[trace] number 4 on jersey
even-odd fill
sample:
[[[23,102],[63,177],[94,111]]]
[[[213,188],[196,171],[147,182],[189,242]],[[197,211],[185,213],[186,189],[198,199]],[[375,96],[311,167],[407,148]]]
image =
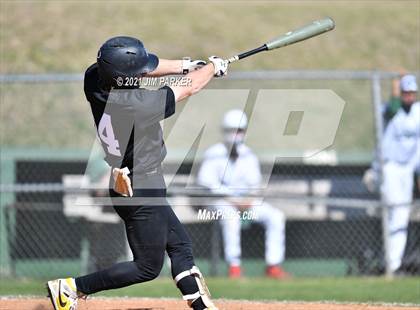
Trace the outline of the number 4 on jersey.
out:
[[[112,126],[111,120],[111,116],[109,114],[103,113],[103,115],[99,123],[98,129],[98,133],[101,140],[107,145],[107,149],[108,153],[109,153],[116,156],[121,156],[121,153],[119,149],[119,144],[118,140],[116,140]]]

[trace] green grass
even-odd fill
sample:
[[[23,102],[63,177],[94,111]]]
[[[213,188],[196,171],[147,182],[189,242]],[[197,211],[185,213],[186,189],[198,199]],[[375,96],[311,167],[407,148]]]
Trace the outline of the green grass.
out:
[[[237,280],[231,280],[224,278],[209,278],[207,282],[215,298],[262,300],[321,301],[358,302],[412,303],[420,305],[420,278],[403,278],[391,280],[380,278],[302,278],[285,281],[268,280],[263,278],[257,278]],[[175,288],[173,281],[167,278],[162,278],[151,282],[140,284],[121,289],[99,293],[94,296],[120,297],[122,296],[137,297],[179,297],[179,293]],[[0,281],[0,295],[45,295],[44,282],[36,280],[14,280]]]
[[[141,37],[149,49],[162,57],[177,58],[187,55],[195,57],[206,57],[213,54],[227,56],[246,50],[297,27],[329,15],[336,20],[336,29],[327,35],[277,51],[269,55],[259,55],[250,60],[235,64],[234,69],[334,68],[351,69],[364,69],[369,68],[390,69],[403,66],[412,70],[419,68],[419,55],[418,40],[420,25],[418,1],[336,1],[176,1],[143,1],[139,3],[131,1],[67,1],[63,2],[43,1],[1,1],[0,25],[1,61],[0,72],[34,72],[65,71],[80,72],[95,59],[97,50],[101,43],[111,36],[123,34]]]
[[[420,34],[419,1],[330,1],[197,1],[159,2],[145,1],[140,4],[132,1],[67,1],[63,2],[43,1],[0,1],[0,73],[82,72],[94,61],[98,47],[109,37],[122,34],[141,37],[149,50],[164,58],[179,58],[186,55],[203,59],[212,54],[228,56],[247,49],[318,18],[330,16],[336,20],[336,30],[322,36],[276,51],[259,55],[232,65],[230,71],[292,69],[372,69],[393,70],[404,67],[411,71],[420,71],[420,52],[418,39]],[[95,139],[92,119],[80,83],[6,85],[1,87],[1,105],[0,128],[2,146],[16,146],[89,149]],[[264,81],[248,87],[254,89],[268,87],[280,89],[295,88],[332,89],[347,102],[334,146],[338,152],[371,154],[373,144],[373,135],[371,93],[369,81]],[[261,155],[267,144],[272,148],[265,153],[281,149],[286,150],[291,147],[279,140],[276,130],[261,130],[249,144]],[[220,118],[213,104],[200,106],[193,116],[198,119],[202,114],[211,115],[211,134],[203,137],[202,146],[207,146],[218,139]],[[209,88],[235,88],[241,81],[229,85],[224,80],[211,82]],[[218,102],[227,110],[238,102]],[[264,117],[279,115],[282,111],[280,106]],[[173,144],[180,146],[188,140],[183,136]],[[384,95],[389,96],[389,87],[384,86]],[[320,116],[319,124],[326,123]]]

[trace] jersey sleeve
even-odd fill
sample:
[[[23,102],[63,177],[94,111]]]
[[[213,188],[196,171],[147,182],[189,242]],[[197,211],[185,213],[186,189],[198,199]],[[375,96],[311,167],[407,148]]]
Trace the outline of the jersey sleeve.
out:
[[[96,126],[98,126],[100,120],[104,111],[109,94],[109,91],[99,88],[99,78],[97,70],[97,64],[95,63],[88,68],[85,73],[84,80],[84,92],[87,99],[90,105]]]
[[[161,90],[165,90],[166,92],[165,114],[164,118],[167,118],[171,116],[175,113],[175,108],[176,104],[175,97],[173,90],[168,86],[165,86],[160,89]]]

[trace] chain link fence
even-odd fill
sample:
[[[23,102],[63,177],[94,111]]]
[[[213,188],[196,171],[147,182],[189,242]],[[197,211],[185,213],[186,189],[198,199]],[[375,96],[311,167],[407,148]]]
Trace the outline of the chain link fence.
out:
[[[91,183],[99,184],[105,171],[100,160],[93,159],[90,148],[95,138],[89,108],[82,94],[81,75],[1,75],[2,113],[0,256],[0,272],[2,276],[31,277],[47,278],[91,272],[131,258],[125,236],[124,226],[111,206],[94,203],[94,199],[106,195],[103,190],[80,188],[87,173]],[[375,130],[382,130],[377,112],[387,95],[393,73],[380,72],[328,71],[234,72],[229,78],[213,82],[208,90],[247,90],[241,106],[249,116],[255,114],[254,123],[270,123],[270,115],[284,113],[281,103],[262,117],[254,107],[263,89],[297,90],[330,89],[346,102],[333,143],[318,154],[311,156],[298,156],[294,142],[278,142],[278,132],[255,129],[246,141],[259,158],[263,174],[270,183],[256,195],[285,214],[285,258],[282,267],[294,276],[380,275],[389,272],[384,251],[387,237],[384,233],[383,204],[380,193],[368,191],[361,179],[375,157]],[[224,112],[239,105],[229,99],[223,100],[223,93],[207,100],[219,103],[210,105],[212,111],[207,119],[213,125],[201,136],[200,147],[191,149],[191,142],[175,137],[168,144],[169,153],[164,166],[168,182],[169,201],[191,236],[197,264],[207,274],[224,276],[227,272],[220,220],[198,218],[200,210],[212,210],[210,206],[221,197],[203,189],[190,189],[187,184],[195,184],[197,171],[193,162],[199,166],[204,150],[221,139],[218,125]],[[265,227],[253,221],[241,221],[241,256],[245,276],[263,276],[265,267],[266,233]],[[407,242],[402,268],[406,274],[419,274],[420,215],[418,199],[414,201],[412,209]],[[181,112],[190,113],[198,119],[205,113],[201,109],[186,111],[183,105],[177,115],[165,123],[166,135],[180,118]],[[413,190],[414,197],[420,198],[417,185]],[[166,265],[161,275],[169,276],[169,269]],[[293,126],[289,115],[287,126]],[[88,159],[93,168],[87,170]],[[315,121],[323,122],[321,114]],[[176,170],[175,178],[169,177]]]

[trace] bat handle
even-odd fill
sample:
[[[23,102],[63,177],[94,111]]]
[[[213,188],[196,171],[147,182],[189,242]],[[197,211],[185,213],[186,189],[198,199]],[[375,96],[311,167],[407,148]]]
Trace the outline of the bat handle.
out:
[[[239,60],[239,59],[238,55],[234,55],[236,56],[233,56],[225,60],[226,61],[229,63],[231,63]]]
[[[225,60],[229,63],[231,63],[239,60],[250,56],[258,53],[264,51],[268,50],[268,48],[266,44],[263,44],[263,45],[254,49],[248,51],[231,57]]]

